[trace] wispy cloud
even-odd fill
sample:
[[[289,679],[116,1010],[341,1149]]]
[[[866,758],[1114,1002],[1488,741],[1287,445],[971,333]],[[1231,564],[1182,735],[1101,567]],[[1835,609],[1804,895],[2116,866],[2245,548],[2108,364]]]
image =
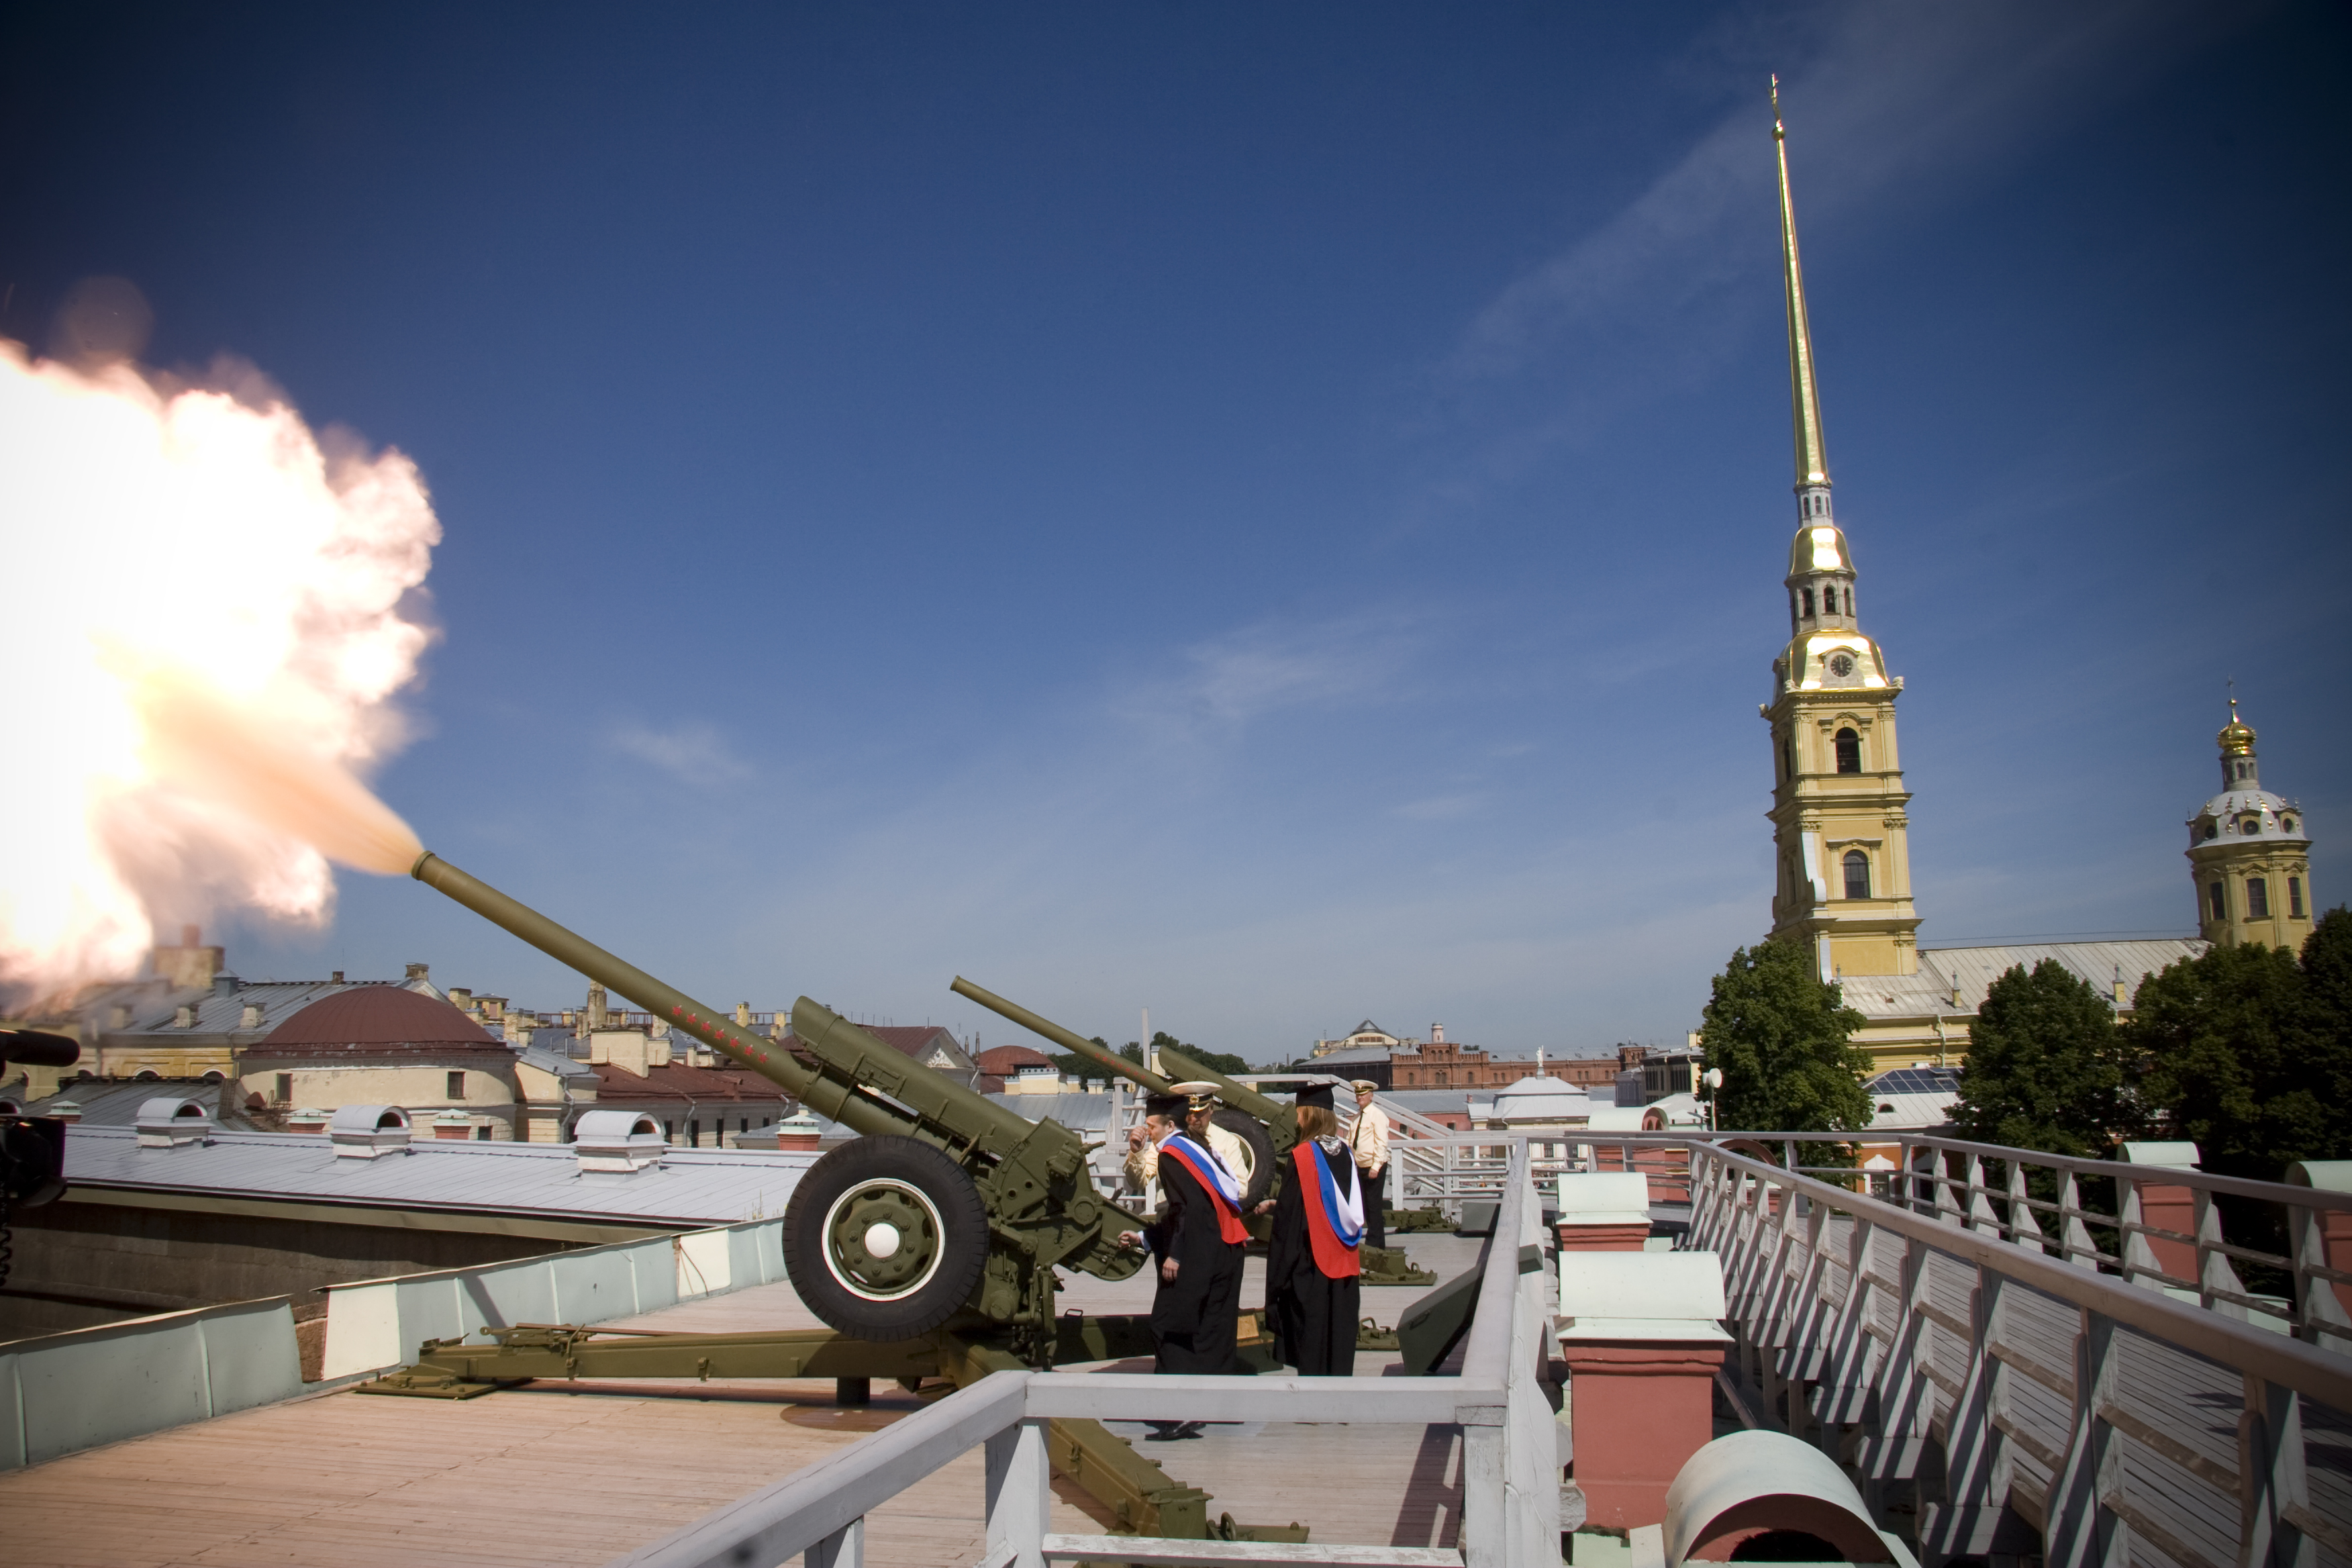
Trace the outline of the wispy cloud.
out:
[[[1149,733],[1196,742],[1214,732],[1236,732],[1275,713],[1358,706],[1395,696],[1428,642],[1423,622],[1409,616],[1375,613],[1301,624],[1264,623],[1229,632],[1181,649],[1171,669],[1148,675],[1113,690],[1111,710]]]
[[[685,783],[700,787],[734,784],[749,777],[753,770],[716,727],[701,721],[685,721],[664,731],[632,720],[614,723],[609,733],[612,743],[620,752],[651,765]]]

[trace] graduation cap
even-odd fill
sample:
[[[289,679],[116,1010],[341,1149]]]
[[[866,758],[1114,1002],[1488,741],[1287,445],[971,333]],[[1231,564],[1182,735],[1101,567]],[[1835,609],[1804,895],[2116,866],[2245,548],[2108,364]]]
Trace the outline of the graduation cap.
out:
[[[1145,1096],[1144,1106],[1147,1114],[1179,1120],[1185,1114],[1188,1102],[1186,1097],[1173,1093],[1150,1093]]]
[[[1300,1108],[1312,1107],[1334,1110],[1334,1091],[1337,1085],[1336,1080],[1328,1079],[1301,1088],[1297,1093],[1295,1104]]]

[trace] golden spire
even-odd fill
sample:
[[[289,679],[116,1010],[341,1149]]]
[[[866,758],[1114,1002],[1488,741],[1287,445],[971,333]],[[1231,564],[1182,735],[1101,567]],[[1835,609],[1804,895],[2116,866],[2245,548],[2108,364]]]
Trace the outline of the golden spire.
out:
[[[1790,341],[1796,479],[1796,488],[1826,487],[1831,483],[1827,471],[1814,363],[1805,305],[1785,146],[1785,130],[1780,119],[1777,75],[1772,78],[1773,134],[1779,168],[1779,189]]]

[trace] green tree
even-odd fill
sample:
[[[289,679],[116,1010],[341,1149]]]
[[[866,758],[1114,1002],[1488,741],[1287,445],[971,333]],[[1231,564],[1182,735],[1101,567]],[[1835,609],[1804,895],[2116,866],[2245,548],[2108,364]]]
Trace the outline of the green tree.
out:
[[[1179,1040],[1164,1031],[1154,1031],[1151,1043],[1153,1050],[1172,1049],[1202,1066],[1227,1076],[1248,1073],[1253,1070],[1243,1058],[1235,1054],[1212,1051]]]
[[[2031,973],[2015,965],[1990,985],[1971,1027],[1965,1071],[1953,1119],[1960,1138],[2081,1157],[2102,1157],[2127,1120],[2122,1094],[2124,1047],[2111,1008],[2095,989],[2053,960],[2042,959]]]
[[[1723,973],[1715,977],[1700,1035],[1707,1068],[1721,1070],[1725,1082],[1716,1093],[1717,1124],[1727,1130],[1849,1131],[1866,1126],[1872,1115],[1871,1102],[1861,1079],[1873,1066],[1869,1053],[1848,1043],[1864,1017],[1843,1004],[1841,986],[1820,980],[1809,948],[1768,941],[1736,952]]]
[[[2341,1157],[2352,1149],[2352,1109],[2344,1103],[2341,1030],[2331,1030],[2329,991],[2340,975],[2348,937],[2345,921],[2333,910],[2307,944],[2320,984],[2310,984],[2296,954],[2260,944],[2214,948],[2197,958],[2178,962],[2142,983],[2125,1034],[2141,1069],[2137,1089],[2147,1110],[2162,1117],[2171,1135],[2197,1142],[2207,1171],[2276,1181],[2293,1160]]]

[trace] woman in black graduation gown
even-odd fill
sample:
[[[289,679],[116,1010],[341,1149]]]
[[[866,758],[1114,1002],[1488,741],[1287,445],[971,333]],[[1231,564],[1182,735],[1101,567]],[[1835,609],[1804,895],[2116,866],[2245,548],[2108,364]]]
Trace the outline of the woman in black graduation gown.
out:
[[[1352,1376],[1360,1300],[1359,1245],[1361,1235],[1360,1190],[1352,1152],[1339,1135],[1330,1084],[1303,1089],[1297,1099],[1298,1142],[1281,1157],[1282,1189],[1276,1204],[1267,1268],[1268,1311],[1280,1342],[1281,1354],[1304,1375]],[[1327,1184],[1317,1173],[1318,1163],[1330,1178]]]

